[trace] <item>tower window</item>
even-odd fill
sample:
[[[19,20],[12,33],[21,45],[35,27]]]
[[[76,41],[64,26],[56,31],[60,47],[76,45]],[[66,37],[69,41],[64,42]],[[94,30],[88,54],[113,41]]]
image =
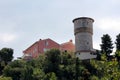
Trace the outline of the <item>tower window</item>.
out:
[[[83,22],[82,24],[84,28],[86,23],[86,22]]]
[[[83,20],[82,25],[83,27],[87,27],[88,23],[88,21],[87,20]]]
[[[87,46],[89,43],[90,42],[87,42]]]

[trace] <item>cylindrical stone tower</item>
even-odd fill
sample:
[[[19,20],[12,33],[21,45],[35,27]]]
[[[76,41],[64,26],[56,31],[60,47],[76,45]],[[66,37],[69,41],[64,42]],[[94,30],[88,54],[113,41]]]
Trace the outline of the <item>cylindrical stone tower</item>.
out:
[[[82,59],[89,59],[91,55],[92,54],[90,54],[93,49],[93,42],[92,38],[93,32],[93,24],[94,20],[92,18],[86,17],[81,17],[79,18],[75,18],[73,21],[74,25],[74,29],[75,41],[75,49],[76,55]]]

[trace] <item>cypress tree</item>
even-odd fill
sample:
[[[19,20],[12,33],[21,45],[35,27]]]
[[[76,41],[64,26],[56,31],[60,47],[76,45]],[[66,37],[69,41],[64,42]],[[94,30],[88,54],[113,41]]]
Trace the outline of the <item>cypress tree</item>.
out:
[[[119,51],[120,51],[120,32],[116,37],[116,43],[115,41],[116,46],[116,50]]]
[[[111,52],[112,54],[113,48],[113,44],[111,38],[108,34],[105,34],[105,36],[104,34],[102,38],[101,36],[102,44],[100,45],[101,47],[101,52],[106,54],[106,56],[109,56]]]

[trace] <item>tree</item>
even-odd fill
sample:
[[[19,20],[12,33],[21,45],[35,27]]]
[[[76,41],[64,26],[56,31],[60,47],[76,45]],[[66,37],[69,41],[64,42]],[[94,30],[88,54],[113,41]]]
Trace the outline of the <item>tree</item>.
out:
[[[58,77],[59,80],[74,80],[76,75],[75,67],[76,68],[76,59],[70,55],[70,53],[66,52],[61,53],[61,64],[59,65],[60,66],[60,69],[59,69],[59,76]],[[78,64],[79,65],[79,64]],[[79,66],[78,66],[79,67]]]
[[[49,72],[51,73],[47,73],[44,80],[57,80],[57,78],[54,72]]]
[[[115,41],[116,47],[117,52],[119,50],[120,52],[120,35],[119,33],[116,37],[116,43]]]
[[[94,75],[100,79],[101,80],[119,80],[120,79],[120,75],[119,64],[116,60],[112,61],[100,60],[102,61],[98,60],[100,61],[96,60],[91,60],[90,62],[92,66],[96,71],[96,72],[92,74]]]
[[[11,61],[12,61],[13,57],[13,49],[9,48],[2,48],[0,51],[0,55],[1,61],[5,61],[6,64]]]
[[[72,57],[68,52],[63,52],[61,56],[61,64],[66,65],[70,65],[72,62],[73,64]]]
[[[20,79],[25,80],[33,80],[33,75],[32,77],[33,71],[33,67],[31,66],[25,66],[21,74],[21,78],[18,80],[22,80]]]
[[[94,75],[90,77],[90,80],[98,80],[100,79],[96,76]]]
[[[32,79],[32,80],[44,80],[45,73],[44,74],[43,67],[44,67],[45,57],[44,55],[40,55],[38,58],[29,61],[27,61],[27,63],[26,63],[26,68],[25,69],[28,69],[24,71],[23,77],[24,77],[24,80],[29,80]],[[32,67],[32,69],[29,69],[28,67]],[[29,74],[30,72],[29,71],[31,71],[31,74]],[[30,78],[31,76],[32,78]],[[29,74],[29,75],[28,75]],[[30,79],[29,78],[30,78]]]
[[[32,77],[33,75],[33,80],[44,80],[45,74],[42,69],[38,68],[34,68],[33,71],[33,73]]]
[[[10,77],[6,77],[0,76],[0,80],[12,80],[12,78]]]
[[[5,67],[3,71],[3,75],[6,77],[10,77],[14,80],[20,80],[23,73],[24,73],[25,69],[24,70],[25,64],[25,62],[20,60],[16,60],[12,62]],[[24,80],[23,78],[22,80]],[[26,76],[27,76],[27,75],[26,74]]]
[[[116,57],[118,62],[120,62],[120,51],[118,49],[115,53],[115,57]]]
[[[75,69],[76,71],[75,80],[79,80],[80,72],[79,66],[80,68],[80,62],[79,58],[76,58],[76,64]]]
[[[101,36],[102,44],[100,45],[101,47],[101,52],[106,54],[106,56],[109,56],[111,52],[112,53],[113,48],[113,44],[111,38],[108,34],[105,34],[105,36],[104,34],[102,38]]]
[[[2,71],[7,64],[9,63],[7,62],[11,62],[13,58],[13,49],[9,48],[2,48],[0,51],[0,76],[2,73]]]
[[[60,59],[60,51],[56,49],[50,49],[52,50],[48,51],[45,53],[46,55],[44,69],[45,73],[54,72],[56,75],[59,69]]]

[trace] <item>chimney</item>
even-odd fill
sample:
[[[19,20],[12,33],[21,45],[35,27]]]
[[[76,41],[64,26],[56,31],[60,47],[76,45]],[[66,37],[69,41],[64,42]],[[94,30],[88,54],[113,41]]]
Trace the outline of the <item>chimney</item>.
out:
[[[42,39],[39,39],[40,42]]]
[[[71,40],[68,41],[71,42],[72,42],[72,38]]]

